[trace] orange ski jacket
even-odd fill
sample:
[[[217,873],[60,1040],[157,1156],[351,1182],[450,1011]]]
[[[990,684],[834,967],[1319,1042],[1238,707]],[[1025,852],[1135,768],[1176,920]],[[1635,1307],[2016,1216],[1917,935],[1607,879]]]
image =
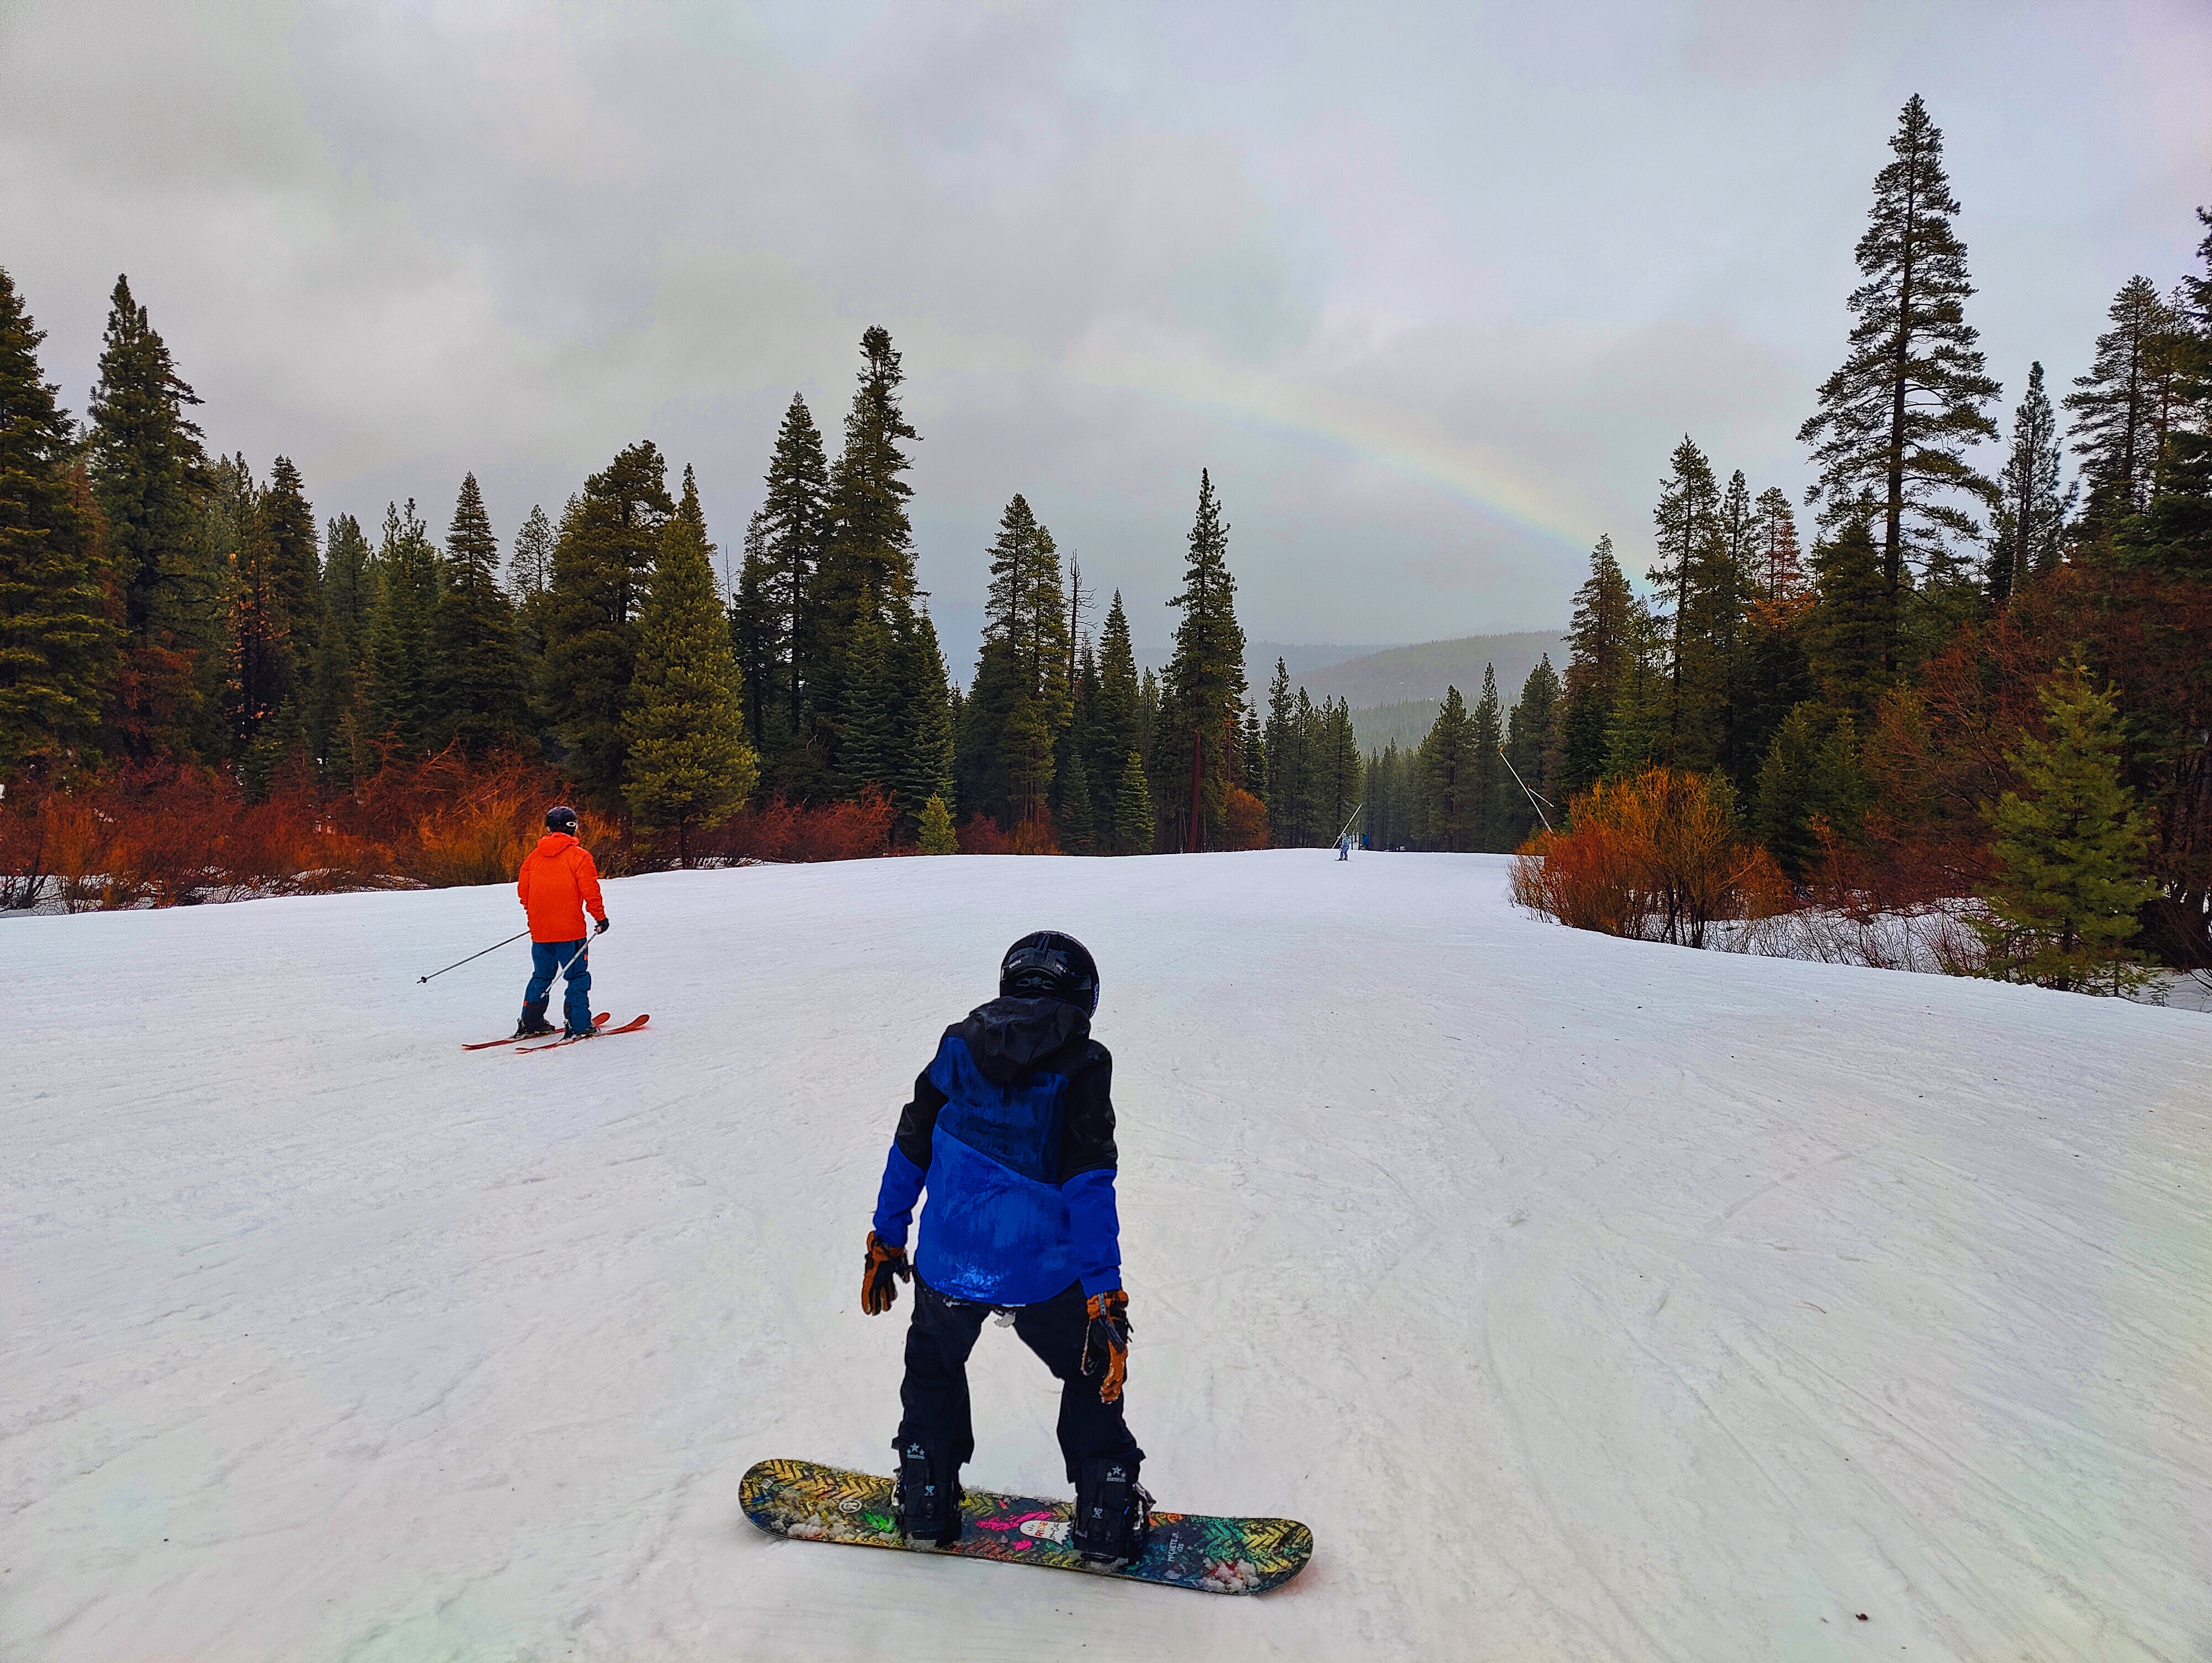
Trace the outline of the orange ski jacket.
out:
[[[518,895],[526,912],[531,934],[534,941],[562,943],[579,940],[586,935],[584,908],[587,907],[594,918],[604,920],[605,916],[597,871],[591,854],[572,835],[548,832],[522,862],[517,882]]]

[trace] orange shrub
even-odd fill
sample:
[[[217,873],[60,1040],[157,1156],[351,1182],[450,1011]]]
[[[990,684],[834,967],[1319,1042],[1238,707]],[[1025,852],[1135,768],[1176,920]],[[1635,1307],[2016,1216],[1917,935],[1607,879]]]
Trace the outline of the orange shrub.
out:
[[[1231,850],[1249,850],[1267,847],[1270,841],[1270,830],[1265,805],[1256,796],[1240,787],[1231,787],[1226,793],[1224,804],[1224,848]]]
[[[1653,767],[1627,780],[1600,782],[1573,803],[1568,830],[1537,833],[1515,858],[1510,889],[1516,902],[1574,926],[1635,938],[1659,939],[1703,948],[1710,925],[1718,920],[1765,918],[1789,909],[1794,899],[1785,877],[1764,848],[1737,837],[1727,804],[1704,776]]]
[[[964,854],[1006,854],[1012,852],[1010,841],[989,816],[978,810],[957,833],[960,852]]]
[[[1040,815],[1026,819],[1015,828],[1008,841],[1007,853],[1018,855],[1058,855],[1062,853],[1057,842],[1056,835],[1048,819]]]
[[[779,795],[739,810],[720,826],[690,837],[694,853],[727,860],[748,859],[781,863],[807,863],[871,858],[888,854],[890,829],[896,816],[895,808],[879,791],[869,786],[856,801],[812,804],[794,804]]]

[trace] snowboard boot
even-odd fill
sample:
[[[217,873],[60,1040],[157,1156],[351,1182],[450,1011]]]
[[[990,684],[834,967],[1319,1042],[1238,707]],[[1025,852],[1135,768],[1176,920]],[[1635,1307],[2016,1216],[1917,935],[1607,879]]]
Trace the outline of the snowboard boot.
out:
[[[1070,1543],[1094,1569],[1116,1569],[1140,1557],[1150,1536],[1152,1498],[1138,1482],[1138,1462],[1125,1457],[1093,1457],[1081,1462]]]
[[[957,1468],[946,1450],[912,1438],[899,1445],[900,1466],[894,1499],[901,1514],[901,1528],[909,1545],[952,1546],[962,1533],[961,1503],[963,1493],[957,1481]]]
[[[514,1038],[521,1040],[554,1033],[555,1029],[545,1019],[549,1001],[537,1000],[525,1002]]]

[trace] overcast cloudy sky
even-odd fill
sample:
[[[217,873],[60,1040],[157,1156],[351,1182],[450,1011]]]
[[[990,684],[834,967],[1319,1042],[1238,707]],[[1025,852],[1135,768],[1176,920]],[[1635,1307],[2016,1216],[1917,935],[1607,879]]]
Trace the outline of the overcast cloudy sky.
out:
[[[890,328],[908,369],[921,570],[957,663],[968,659],[992,525],[1009,494],[1023,490],[1095,583],[1127,591],[1139,643],[1164,640],[1200,464],[1225,499],[1247,630],[1288,640],[1398,641],[1559,623],[1600,531],[1644,564],[1654,486],[1683,430],[1759,486],[1806,483],[1795,430],[1842,346],[1854,244],[1899,105],[1921,91],[1942,129],[1979,295],[1970,308],[2010,404],[2035,356],[2058,381],[2080,371],[2113,291],[2136,270],[2167,287],[2190,265],[2197,203],[2212,201],[2212,8],[2201,0],[2082,4],[1387,4],[584,3],[441,0],[343,4],[0,0],[0,256],[47,332],[46,368],[82,413],[113,276],[125,270],[199,392],[211,446],[299,462],[319,511],[379,518],[387,497],[416,495],[441,532],[462,471],[477,470],[502,537],[641,435],[697,468],[715,537],[738,544],[781,409],[796,389],[835,434],[865,325]]]

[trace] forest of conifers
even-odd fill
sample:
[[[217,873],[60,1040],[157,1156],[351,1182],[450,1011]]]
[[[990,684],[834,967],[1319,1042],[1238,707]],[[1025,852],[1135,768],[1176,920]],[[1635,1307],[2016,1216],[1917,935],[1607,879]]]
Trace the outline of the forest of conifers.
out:
[[[43,376],[28,303],[0,270],[0,820],[15,901],[70,869],[166,871],[116,901],[191,898],[187,855],[153,856],[133,817],[191,804],[203,841],[283,804],[287,858],[331,874],[491,873],[514,839],[452,828],[562,790],[575,795],[615,865],[825,848],[1120,853],[1328,843],[1348,826],[1376,847],[1510,850],[1595,785],[1656,768],[1701,776],[1728,817],[1800,888],[1904,904],[2026,883],[2024,848],[2139,906],[2140,946],[2176,964],[2211,964],[2212,260],[2170,287],[2138,276],[2113,299],[2088,372],[2057,397],[2031,363],[2008,409],[1979,348],[1941,136],[1917,97],[1902,112],[1858,250],[1847,349],[1800,430],[1818,478],[1802,504],[1722,470],[1687,436],[1667,459],[1643,593],[1601,538],[1577,598],[1565,664],[1542,663],[1514,696],[1451,690],[1422,743],[1362,757],[1343,703],[1313,704],[1286,675],[1248,689],[1223,504],[1200,471],[1170,664],[1139,676],[1121,597],[1068,560],[1024,495],[1011,497],[992,546],[986,627],[971,685],[954,687],[916,580],[901,356],[884,329],[868,329],[836,452],[801,398],[784,413],[726,594],[692,475],[641,440],[514,531],[505,560],[472,475],[458,482],[450,513],[393,503],[376,526],[317,513],[298,468],[209,452],[185,374],[125,279],[115,284],[96,383],[80,424]]]

